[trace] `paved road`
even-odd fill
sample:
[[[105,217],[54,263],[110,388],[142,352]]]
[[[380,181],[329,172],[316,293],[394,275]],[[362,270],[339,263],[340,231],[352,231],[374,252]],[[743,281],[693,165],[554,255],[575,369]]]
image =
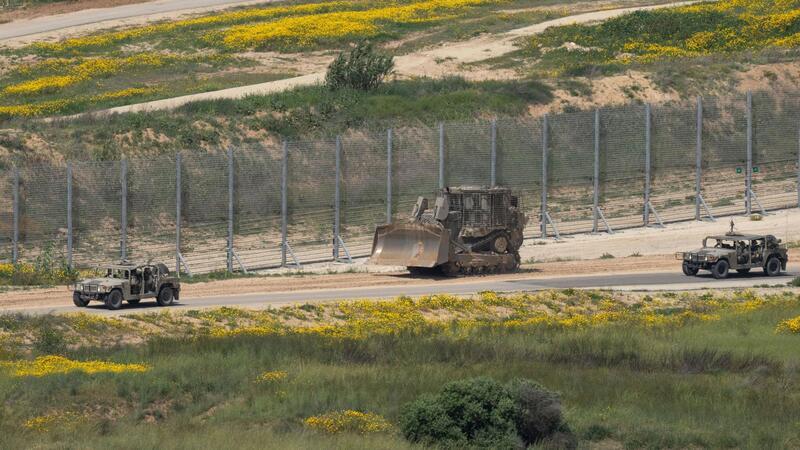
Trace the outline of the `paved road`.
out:
[[[32,19],[18,20],[0,25],[0,41],[20,37],[59,30],[72,27],[108,21],[176,12],[189,12],[200,9],[204,10],[233,6],[237,4],[249,4],[253,1],[246,2],[241,0],[158,0],[156,1],[105,8],[91,9],[56,15],[37,17]]]
[[[579,288],[612,288],[616,290],[653,290],[723,288],[744,288],[763,284],[784,285],[795,276],[789,274],[773,278],[766,278],[759,274],[735,275],[726,280],[715,280],[709,274],[696,277],[687,277],[675,272],[624,274],[521,279],[500,281],[487,277],[472,279],[467,278],[460,284],[444,284],[432,279],[430,283],[419,285],[395,285],[337,289],[263,293],[183,299],[170,310],[179,310],[227,306],[254,308],[265,308],[300,303],[309,303],[362,298],[392,298],[403,295],[418,296],[444,293],[466,295],[488,290],[504,292],[536,291],[550,289]],[[83,311],[107,315],[115,315],[159,310],[152,301],[135,306],[127,305],[121,310],[112,312],[105,309],[98,302]],[[6,310],[1,312],[23,312],[31,314],[74,312],[79,311],[68,300],[63,307],[40,307],[24,309]],[[800,267],[791,267],[794,271]]]

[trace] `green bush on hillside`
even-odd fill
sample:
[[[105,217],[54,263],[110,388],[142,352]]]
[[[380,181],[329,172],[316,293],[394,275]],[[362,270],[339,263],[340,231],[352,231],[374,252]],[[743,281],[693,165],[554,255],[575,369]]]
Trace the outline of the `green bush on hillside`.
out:
[[[393,57],[376,53],[369,42],[363,41],[352,48],[349,53],[342,52],[329,66],[326,76],[326,84],[332,91],[344,88],[349,88],[366,91],[373,90],[379,86],[386,76],[390,74],[394,66]]]
[[[78,271],[68,266],[66,260],[63,255],[59,254],[52,243],[46,243],[39,254],[35,257],[33,263],[18,262],[14,263],[0,263],[0,286],[11,285],[23,286],[38,285],[55,285],[75,282],[79,276]]]
[[[481,377],[448,383],[439,394],[423,396],[407,405],[402,413],[400,426],[405,437],[412,442],[449,447],[472,446],[490,448],[524,448],[529,445],[554,440],[562,448],[574,448],[575,442],[562,418],[560,401],[558,395],[543,388],[530,380],[515,380],[504,386],[490,378]]]

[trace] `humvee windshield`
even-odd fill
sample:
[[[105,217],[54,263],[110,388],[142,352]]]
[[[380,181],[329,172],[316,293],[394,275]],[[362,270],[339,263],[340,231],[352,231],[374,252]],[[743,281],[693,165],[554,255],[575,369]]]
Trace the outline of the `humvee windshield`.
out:
[[[106,273],[106,277],[108,278],[127,279],[129,276],[128,270],[108,268]]]
[[[709,247],[729,249],[735,249],[735,241],[731,240],[726,240],[709,238],[705,244],[704,242],[704,247]]]

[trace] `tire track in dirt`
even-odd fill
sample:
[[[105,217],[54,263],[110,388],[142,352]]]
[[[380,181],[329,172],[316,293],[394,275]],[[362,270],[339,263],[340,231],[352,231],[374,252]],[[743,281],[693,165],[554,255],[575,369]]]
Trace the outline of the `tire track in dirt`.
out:
[[[467,41],[446,43],[435,48],[400,56],[395,58],[395,71],[402,77],[423,76],[435,77],[454,73],[455,69],[462,64],[480,62],[505,55],[517,49],[514,42],[520,38],[541,33],[551,27],[569,24],[598,22],[636,11],[657,9],[697,3],[696,1],[688,1],[647,6],[629,7],[583,13],[552,20],[494,35],[482,36]],[[142,103],[128,105],[66,117],[73,118],[89,115],[101,116],[126,113],[174,109],[192,102],[223,99],[240,99],[248,96],[269,94],[303,86],[313,85],[322,82],[325,76],[324,71],[291,78],[221,90],[188,95]]]

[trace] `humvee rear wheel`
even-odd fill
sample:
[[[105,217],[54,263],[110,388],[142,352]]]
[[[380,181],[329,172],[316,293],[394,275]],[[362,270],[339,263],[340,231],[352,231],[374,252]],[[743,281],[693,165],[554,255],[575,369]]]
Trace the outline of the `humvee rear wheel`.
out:
[[[112,310],[116,310],[122,307],[122,293],[118,290],[114,290],[105,296],[105,304],[108,309]]]
[[[507,252],[509,247],[509,242],[508,237],[504,234],[495,237],[492,241],[491,246],[491,250],[496,253],[502,254]]]
[[[77,293],[73,293],[73,303],[78,307],[84,307],[88,306],[89,302],[89,300],[83,300],[80,295],[80,294],[76,292]]]
[[[742,269],[737,269],[737,272],[741,274],[745,274],[749,273],[751,269],[749,268],[746,268]]]
[[[719,279],[723,279],[728,276],[729,268],[729,263],[725,260],[720,260],[713,265],[711,271],[714,278]]]
[[[159,306],[168,306],[172,304],[174,299],[173,290],[169,287],[164,287],[160,292],[157,298],[157,302]]]
[[[683,273],[687,276],[695,276],[699,272],[699,268],[691,265],[686,262],[684,262],[682,266]]]
[[[781,270],[781,263],[778,258],[773,256],[769,258],[765,266],[764,267],[764,271],[766,275],[771,276],[776,276],[780,274]]]

